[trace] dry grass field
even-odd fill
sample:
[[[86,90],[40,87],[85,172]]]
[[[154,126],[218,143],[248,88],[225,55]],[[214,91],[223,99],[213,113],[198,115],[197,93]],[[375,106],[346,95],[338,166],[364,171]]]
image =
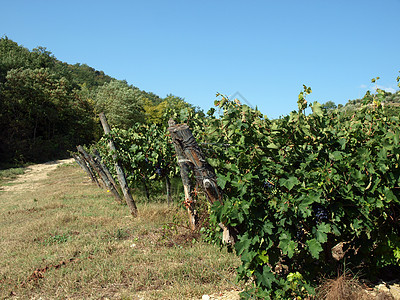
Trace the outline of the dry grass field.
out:
[[[46,176],[32,176],[22,175],[15,181],[1,181],[0,194],[0,299],[7,299],[201,299],[203,294],[219,294],[239,288],[235,283],[235,269],[240,263],[235,255],[195,238],[182,226],[170,225],[176,223],[186,224],[186,212],[176,206],[168,206],[163,203],[138,203],[139,214],[138,218],[132,218],[127,207],[116,203],[110,194],[91,183],[80,168],[72,163],[58,165],[46,170]]]

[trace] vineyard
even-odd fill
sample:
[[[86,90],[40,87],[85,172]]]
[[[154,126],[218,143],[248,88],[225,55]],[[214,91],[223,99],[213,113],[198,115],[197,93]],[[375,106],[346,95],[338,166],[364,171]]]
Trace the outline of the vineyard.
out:
[[[385,93],[378,89],[375,95],[367,95],[358,109],[350,112],[338,109],[327,110],[317,102],[307,103],[307,97],[312,90],[305,86],[298,99],[298,110],[276,120],[270,120],[257,110],[221,95],[206,116],[200,116],[190,109],[184,109],[178,112],[168,111],[162,124],[135,124],[127,130],[115,127],[96,143],[85,148],[89,155],[99,154],[113,178],[117,179],[117,164],[123,170],[130,190],[144,190],[149,202],[153,191],[160,189],[166,193],[166,202],[170,201],[171,182],[181,178],[185,192],[180,204],[188,210],[190,230],[202,232],[204,239],[222,245],[222,234],[229,234],[226,245],[238,255],[242,263],[237,270],[239,278],[252,283],[241,297],[247,298],[258,297],[262,299],[303,299],[315,294],[321,279],[334,276],[344,267],[354,273],[367,274],[370,280],[378,278],[383,268],[400,268],[400,128],[398,115],[389,113],[385,101]],[[170,118],[177,124],[187,124],[194,141],[172,139],[172,125],[166,124]],[[115,144],[115,150],[109,150],[110,140]],[[209,190],[209,182],[214,182],[213,191]]]

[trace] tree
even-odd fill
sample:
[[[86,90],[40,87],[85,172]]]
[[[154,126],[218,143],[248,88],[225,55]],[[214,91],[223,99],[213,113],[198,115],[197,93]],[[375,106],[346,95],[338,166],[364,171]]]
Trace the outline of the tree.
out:
[[[54,56],[53,56],[51,52],[46,50],[46,47],[38,46],[39,47],[33,49],[31,53],[32,59],[37,68],[54,68],[56,60]]]
[[[327,101],[327,102],[321,105],[321,108],[325,110],[326,111],[330,111],[336,109],[337,109],[337,108],[336,104],[332,101]]]
[[[155,105],[152,101],[146,99],[144,107],[146,114],[146,119],[148,123],[153,124],[166,124],[171,117],[175,119],[180,120],[183,114],[191,113],[194,114],[198,113],[202,116],[204,116],[203,111],[199,108],[194,106],[187,102],[182,98],[169,94],[163,101]]]
[[[123,129],[127,129],[137,122],[143,122],[145,118],[143,106],[143,98],[140,90],[137,88],[129,86],[125,81],[114,80],[98,88],[95,97],[95,108],[98,113],[103,112],[106,114],[110,124],[119,127]]]
[[[6,37],[0,39],[0,82],[4,82],[8,71],[14,69],[22,67],[26,67],[32,64],[31,58],[29,50],[20,46],[15,42],[11,40]]]
[[[87,88],[93,90],[99,86],[102,86],[103,84],[112,80],[110,76],[105,75],[103,71],[99,71],[85,64],[80,64],[78,63],[73,65],[63,62],[57,61],[54,67],[54,72],[68,79],[73,85],[76,88],[83,84],[86,84]]]

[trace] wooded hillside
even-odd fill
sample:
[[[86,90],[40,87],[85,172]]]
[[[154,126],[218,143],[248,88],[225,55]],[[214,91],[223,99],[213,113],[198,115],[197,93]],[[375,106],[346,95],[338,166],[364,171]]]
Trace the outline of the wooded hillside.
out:
[[[76,64],[72,65],[59,60],[49,51],[42,47],[37,47],[31,51],[4,36],[0,41],[0,164],[31,162],[38,162],[61,157],[67,155],[67,150],[74,149],[77,144],[87,144],[98,139],[102,131],[98,121],[97,114],[102,111],[106,113],[112,126],[127,128],[136,122],[146,122],[153,123],[162,122],[164,114],[172,108],[179,109],[192,106],[180,98],[172,95],[162,98],[150,92],[146,92],[123,81],[111,77],[85,64]]]

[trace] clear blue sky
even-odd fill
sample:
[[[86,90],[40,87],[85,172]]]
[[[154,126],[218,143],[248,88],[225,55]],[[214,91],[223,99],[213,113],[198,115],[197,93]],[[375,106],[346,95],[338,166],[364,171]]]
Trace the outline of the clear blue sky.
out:
[[[363,96],[366,90],[373,88],[369,80],[380,75],[379,85],[389,91],[397,90],[396,78],[400,69],[400,0],[365,1],[316,1],[252,1],[194,0],[100,1],[1,0],[0,36],[4,35],[30,50],[38,46],[44,46],[60,60],[71,64],[84,63],[113,77],[123,80],[143,90],[153,92],[163,97],[170,93],[184,98],[188,102],[207,110],[213,106],[216,92],[230,96],[238,92],[250,103],[272,119],[287,114],[297,107],[297,96],[304,84],[312,87],[313,92],[309,100],[323,103],[330,100],[338,104]]]

